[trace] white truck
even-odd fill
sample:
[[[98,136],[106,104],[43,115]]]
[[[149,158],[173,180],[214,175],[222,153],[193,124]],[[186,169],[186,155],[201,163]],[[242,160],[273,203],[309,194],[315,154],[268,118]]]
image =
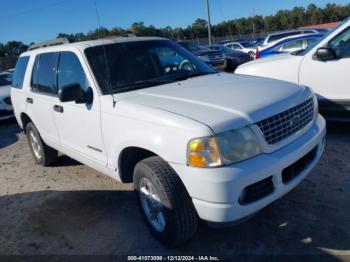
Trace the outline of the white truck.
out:
[[[191,238],[196,231],[199,219],[214,223],[226,223],[240,220],[253,214],[288,192],[300,183],[320,159],[325,143],[325,120],[318,114],[317,101],[309,88],[285,82],[254,77],[238,76],[217,72],[175,42],[161,38],[117,38],[58,45],[37,45],[21,55],[16,66],[15,79],[11,93],[17,121],[26,134],[36,163],[46,166],[56,160],[59,151],[121,182],[133,182],[143,216],[153,235],[163,243],[171,245],[179,244]],[[182,57],[185,63],[172,63],[173,57]]]
[[[269,58],[265,58],[248,63],[242,65],[236,69],[235,73],[240,74],[266,77],[290,82],[308,86],[312,88],[318,96],[320,111],[328,120],[343,121],[350,122],[350,90],[349,86],[350,80],[350,20],[348,19],[343,22],[335,29],[329,32],[321,39],[306,49],[290,54],[280,55]]]

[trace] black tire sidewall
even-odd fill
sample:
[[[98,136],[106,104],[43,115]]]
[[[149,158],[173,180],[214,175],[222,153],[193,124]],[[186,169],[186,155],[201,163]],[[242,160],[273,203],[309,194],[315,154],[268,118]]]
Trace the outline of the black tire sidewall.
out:
[[[37,164],[43,165],[45,161],[44,147],[43,142],[38,131],[34,125],[35,124],[29,123],[28,123],[26,127],[26,132],[29,145],[30,149],[34,159]],[[39,159],[36,157],[30,140],[30,132],[33,132],[36,137],[37,138],[40,145],[40,148],[41,158]]]
[[[172,244],[172,240],[176,237],[177,221],[175,221],[176,216],[174,213],[176,212],[173,205],[172,201],[168,197],[161,183],[157,177],[149,167],[142,163],[141,163],[136,166],[134,173],[134,189],[137,195],[140,210],[145,221],[153,236],[157,239],[163,243],[168,244]],[[163,212],[166,223],[164,230],[161,232],[159,232],[153,228],[146,215],[144,212],[141,202],[139,194],[140,183],[143,176],[151,182],[158,194],[164,208]]]

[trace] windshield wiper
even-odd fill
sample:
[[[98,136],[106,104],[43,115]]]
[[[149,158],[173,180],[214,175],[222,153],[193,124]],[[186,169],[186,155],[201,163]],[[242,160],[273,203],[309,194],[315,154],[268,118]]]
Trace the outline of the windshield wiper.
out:
[[[169,83],[174,82],[179,80],[173,79],[146,79],[148,80],[143,80],[137,81],[130,83],[113,87],[112,89],[113,89],[117,92],[124,92],[132,90],[142,89],[143,88],[155,86]]]

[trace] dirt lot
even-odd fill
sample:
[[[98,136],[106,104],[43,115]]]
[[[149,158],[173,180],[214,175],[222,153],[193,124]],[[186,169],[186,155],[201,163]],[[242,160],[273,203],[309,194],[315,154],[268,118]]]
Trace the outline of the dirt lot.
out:
[[[116,255],[192,254],[261,255],[320,255],[327,260],[342,261],[350,259],[350,130],[348,126],[333,127],[329,133],[326,150],[320,163],[303,183],[288,195],[266,208],[250,220],[238,226],[224,229],[211,229],[203,225],[194,239],[183,247],[170,249],[162,246],[152,238],[143,222],[136,205],[136,201],[131,189],[131,185],[121,185],[91,169],[64,156],[53,166],[45,168],[34,165],[25,137],[13,120],[0,125],[0,254],[7,255],[53,254]]]

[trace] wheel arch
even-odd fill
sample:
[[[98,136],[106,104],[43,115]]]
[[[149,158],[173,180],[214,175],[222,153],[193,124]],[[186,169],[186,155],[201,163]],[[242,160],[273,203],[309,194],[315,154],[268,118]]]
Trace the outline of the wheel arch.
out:
[[[152,156],[156,156],[160,157],[159,155],[152,151],[141,147],[134,146],[130,146],[123,149],[120,153],[118,159],[118,166],[119,174],[121,182],[125,183],[129,183],[133,181],[133,174],[136,164],[145,159]]]
[[[26,127],[28,123],[33,122],[32,120],[26,113],[22,112],[20,115],[20,117],[22,128],[24,132],[25,134],[26,132]]]

